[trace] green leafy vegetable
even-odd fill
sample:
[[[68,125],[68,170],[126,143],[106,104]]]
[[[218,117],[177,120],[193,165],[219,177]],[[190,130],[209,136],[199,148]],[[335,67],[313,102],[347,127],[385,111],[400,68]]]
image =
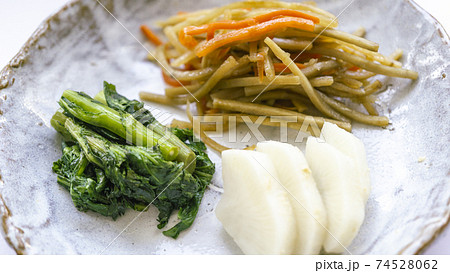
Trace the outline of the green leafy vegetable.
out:
[[[178,154],[179,148],[172,144],[166,141],[159,141],[162,137],[146,127],[127,112],[119,112],[91,98],[87,95],[81,92],[77,92],[70,90],[65,90],[59,102],[59,104],[66,114],[94,126],[106,129],[114,133],[135,145],[144,146],[153,146],[158,144],[165,159],[172,160],[176,158]]]
[[[126,207],[121,199],[117,199],[118,191],[109,181],[102,170],[89,163],[86,157],[77,144],[68,144],[63,142],[63,157],[53,164],[53,170],[57,175],[57,182],[68,190],[76,207],[81,211],[86,211],[91,210],[99,213],[105,216],[109,216],[115,219],[124,213]]]
[[[187,129],[172,128],[172,132],[181,140],[187,144],[187,146],[191,148],[197,156],[197,165],[193,175],[201,184],[201,188],[195,195],[188,205],[180,209],[178,215],[180,222],[170,229],[162,233],[165,235],[173,238],[177,238],[180,232],[190,227],[195,219],[202,199],[207,186],[210,183],[216,168],[206,153],[206,147],[204,143],[198,140],[194,140],[193,130]]]
[[[178,147],[179,151],[177,158],[177,161],[184,162],[190,172],[192,172],[195,168],[195,155],[193,151],[167,128],[156,120],[149,110],[145,109],[143,103],[136,100],[130,100],[123,96],[117,93],[115,86],[104,81],[104,90],[95,96],[102,101],[106,102],[106,104],[114,110],[127,112],[133,116],[139,122],[161,136],[170,143]]]
[[[51,125],[64,136],[67,142],[63,142],[62,148],[63,156],[53,164],[53,169],[57,176],[57,182],[68,190],[76,207],[81,211],[91,210],[114,219],[123,214],[127,208],[143,210],[151,203],[159,209],[158,222],[158,228],[165,228],[173,211],[178,210],[179,223],[162,234],[176,239],[181,232],[191,226],[197,214],[202,198],[215,170],[214,165],[205,153],[206,147],[202,142],[194,141],[192,130],[180,129],[169,129],[160,124],[140,102],[128,99],[118,94],[113,86],[105,82],[104,94],[97,95],[95,101],[85,94],[72,91],[65,91],[60,101],[61,109],[52,117]],[[168,160],[160,144],[148,147],[131,145],[123,140],[123,131],[133,128],[143,132],[142,127],[150,131],[157,140],[161,135],[146,128],[158,128],[172,141],[168,143],[182,151],[193,155],[195,160],[190,160],[190,165],[194,164],[194,169],[181,160],[174,161]],[[117,132],[112,128],[119,128],[118,123],[123,123],[123,119],[131,116],[137,125],[121,127],[122,132]],[[105,120],[99,122],[100,116]]]

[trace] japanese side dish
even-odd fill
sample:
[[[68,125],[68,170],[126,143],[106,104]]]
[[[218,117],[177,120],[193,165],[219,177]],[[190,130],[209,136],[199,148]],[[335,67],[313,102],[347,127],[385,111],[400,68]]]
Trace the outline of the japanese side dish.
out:
[[[409,1],[355,1],[350,5],[344,1],[310,1],[302,2],[197,0],[195,7],[188,1],[104,1],[74,0],[47,20],[19,54],[0,74],[0,213],[5,237],[18,253],[31,254],[352,254],[412,254],[420,252],[448,222],[450,193],[448,185],[448,106],[450,97],[448,37],[429,15]]]
[[[316,7],[314,3],[291,3],[275,1],[244,1],[216,8],[188,13],[183,12],[160,23],[167,43],[163,41],[145,25],[141,26],[143,33],[157,48],[148,57],[160,65],[164,80],[169,86],[163,95],[141,92],[141,99],[160,103],[184,105],[190,122],[174,120],[170,129],[160,124],[140,102],[118,95],[114,86],[105,82],[103,91],[93,99],[83,93],[66,90],[59,101],[61,108],[52,119],[53,127],[69,139],[63,142],[63,157],[55,163],[53,169],[58,175],[58,183],[68,189],[76,207],[81,211],[92,210],[115,219],[124,213],[126,208],[145,211],[151,203],[159,209],[158,229],[166,226],[173,211],[177,209],[180,222],[162,234],[175,238],[193,223],[205,190],[214,172],[214,166],[207,156],[203,142],[194,142],[194,132],[216,151],[223,152],[224,195],[217,208],[217,216],[244,253],[253,254],[318,254],[322,250],[331,253],[343,253],[357,234],[364,219],[364,208],[370,192],[369,171],[362,142],[350,134],[352,120],[376,126],[388,126],[388,117],[378,115],[374,102],[381,83],[371,77],[379,74],[416,80],[418,73],[403,68],[398,59],[403,55],[400,49],[387,56],[378,53],[378,44],[363,38],[364,29],[360,28],[353,34],[336,30],[337,18],[332,14]],[[267,116],[296,117],[290,127],[318,136],[318,128],[322,128],[321,139],[308,139],[305,157],[301,151],[287,144],[268,142],[239,151],[230,149],[209,138],[201,127],[194,130],[191,103],[196,103],[197,117],[223,116],[242,120]],[[344,99],[361,104],[367,113],[346,106]],[[266,117],[265,124],[275,124],[273,118]],[[316,127],[303,126],[305,122],[312,122]],[[227,120],[220,124],[226,131]]]

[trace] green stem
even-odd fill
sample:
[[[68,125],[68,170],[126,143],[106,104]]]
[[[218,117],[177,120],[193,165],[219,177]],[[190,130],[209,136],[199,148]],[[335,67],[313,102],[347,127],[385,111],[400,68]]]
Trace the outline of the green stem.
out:
[[[125,112],[121,113],[95,100],[84,94],[70,90],[65,90],[59,102],[64,111],[77,118],[89,124],[106,129],[116,134],[137,146],[152,147],[158,144],[162,154],[166,160],[174,160],[178,155],[180,148],[167,141],[159,141],[163,137],[144,126],[131,115]]]
[[[195,170],[196,164],[196,158],[195,154],[188,146],[157,120],[153,119],[151,123],[147,125],[147,128],[162,136],[165,140],[179,148],[179,152],[176,159],[178,162],[182,162],[186,165],[186,170],[191,173]],[[108,106],[107,100],[105,97],[105,93],[103,90],[95,95],[94,99]],[[127,98],[120,96],[125,100],[129,101]],[[114,88],[114,93],[117,94],[115,90]]]
[[[50,122],[53,128],[58,132],[62,134],[65,139],[72,139],[72,137],[71,135],[64,126],[67,116],[65,116],[62,109],[58,109],[54,115],[52,117]]]
[[[65,188],[70,191],[70,188],[71,184],[69,180],[62,176],[58,175],[57,178],[57,183],[64,187]]]
[[[176,160],[180,162],[184,162],[186,170],[193,174],[196,167],[196,156],[194,152],[183,142],[163,125],[156,120],[147,126],[148,128],[161,135],[169,142],[180,148],[179,153]]]

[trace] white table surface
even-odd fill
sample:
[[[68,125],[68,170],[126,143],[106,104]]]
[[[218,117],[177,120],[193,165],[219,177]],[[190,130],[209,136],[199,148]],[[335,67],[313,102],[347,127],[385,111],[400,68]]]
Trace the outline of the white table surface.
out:
[[[18,51],[41,22],[48,16],[57,10],[67,2],[66,0],[8,0],[0,0],[0,69],[4,67],[7,63]],[[416,2],[436,18],[444,26],[448,33],[450,33],[450,5],[447,0],[416,0]],[[450,224],[435,240],[425,251],[424,254],[450,254]],[[2,236],[0,236],[0,254],[4,255],[9,254],[15,254],[15,252],[11,249]]]

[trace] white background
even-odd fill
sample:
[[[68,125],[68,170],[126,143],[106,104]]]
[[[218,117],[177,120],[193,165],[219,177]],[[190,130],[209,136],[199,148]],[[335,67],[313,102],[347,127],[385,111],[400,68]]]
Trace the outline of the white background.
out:
[[[41,22],[47,17],[57,10],[67,2],[66,0],[0,0],[0,69],[4,67],[7,63],[18,51]],[[416,0],[416,2],[436,18],[444,26],[448,33],[450,33],[450,6],[447,0]],[[426,250],[423,254],[450,254],[450,224]],[[7,244],[4,239],[0,236],[0,254],[14,254],[14,252]]]

